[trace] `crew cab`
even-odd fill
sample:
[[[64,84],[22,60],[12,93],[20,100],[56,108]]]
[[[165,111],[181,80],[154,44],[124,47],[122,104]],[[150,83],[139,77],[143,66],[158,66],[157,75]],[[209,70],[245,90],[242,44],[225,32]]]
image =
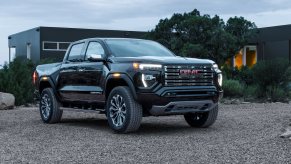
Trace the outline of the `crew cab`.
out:
[[[78,109],[98,111],[106,115],[110,127],[117,133],[126,133],[138,130],[143,117],[148,116],[183,115],[187,123],[192,127],[209,127],[215,122],[218,112],[218,101],[222,94],[222,75],[217,65],[213,61],[205,59],[189,58],[177,56],[169,50],[157,42],[149,40],[122,38],[91,38],[74,42],[70,45],[62,62],[58,63],[38,65],[33,75],[33,79],[39,98],[39,107],[41,118],[44,123],[56,123],[60,121],[64,109]]]

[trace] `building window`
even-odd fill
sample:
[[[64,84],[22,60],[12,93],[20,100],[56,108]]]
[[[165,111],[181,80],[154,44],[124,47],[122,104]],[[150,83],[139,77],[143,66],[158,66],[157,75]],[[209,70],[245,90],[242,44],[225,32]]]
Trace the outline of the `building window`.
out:
[[[31,59],[31,44],[29,43],[27,43],[27,59]]]
[[[9,64],[12,60],[13,62],[16,57],[16,48],[14,45],[13,47],[9,47]]]
[[[57,50],[58,48],[57,42],[44,42],[43,45],[43,50]]]
[[[59,42],[59,50],[67,50],[70,44],[71,43]]]
[[[70,42],[57,42],[47,41],[43,41],[43,50],[48,51],[66,51],[70,44]]]
[[[249,67],[251,67],[256,64],[257,60],[257,53],[256,46],[247,46],[246,49],[246,54],[245,52],[246,58],[246,60],[245,65]]]
[[[257,63],[257,47],[255,46],[246,46],[233,57],[233,66],[236,67],[241,68],[239,67],[246,66],[251,67]]]

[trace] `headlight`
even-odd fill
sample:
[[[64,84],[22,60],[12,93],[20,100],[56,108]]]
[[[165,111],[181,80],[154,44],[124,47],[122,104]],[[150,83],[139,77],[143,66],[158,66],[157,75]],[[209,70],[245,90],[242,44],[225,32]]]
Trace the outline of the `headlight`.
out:
[[[155,75],[149,74],[142,74],[141,76],[141,80],[144,87],[148,87],[151,86],[156,82],[157,78],[156,79]]]
[[[217,75],[217,77],[218,83],[221,88],[222,85],[223,77],[221,73]]]
[[[219,69],[217,64],[213,64],[213,67],[212,65],[213,70],[217,72]]]
[[[162,65],[158,64],[147,64],[137,63],[133,63],[133,68],[137,71],[139,72],[137,78],[138,76],[137,81],[138,86],[145,87],[145,88],[153,86],[158,80],[159,82],[160,76]]]
[[[162,67],[162,65],[158,64],[139,64],[139,69],[142,70],[160,70]]]

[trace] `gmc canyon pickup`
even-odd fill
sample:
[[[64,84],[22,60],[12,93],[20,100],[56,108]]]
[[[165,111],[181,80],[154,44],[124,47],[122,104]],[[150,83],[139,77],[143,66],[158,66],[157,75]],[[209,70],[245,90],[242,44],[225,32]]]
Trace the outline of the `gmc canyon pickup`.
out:
[[[136,131],[140,126],[143,115],[144,116],[184,115],[186,122],[193,127],[208,127],[214,123],[217,117],[218,111],[218,101],[223,92],[221,87],[222,83],[222,74],[218,67],[213,61],[194,58],[188,58],[177,56],[160,44],[156,42],[148,40],[121,38],[92,38],[75,42],[70,45],[62,62],[37,66],[36,70],[33,75],[33,81],[36,87],[36,93],[38,93],[40,102],[39,108],[41,117],[44,123],[55,123],[59,122],[62,116],[63,110],[67,108],[74,109],[95,110],[105,114],[108,120],[109,125],[116,133],[124,133]]]

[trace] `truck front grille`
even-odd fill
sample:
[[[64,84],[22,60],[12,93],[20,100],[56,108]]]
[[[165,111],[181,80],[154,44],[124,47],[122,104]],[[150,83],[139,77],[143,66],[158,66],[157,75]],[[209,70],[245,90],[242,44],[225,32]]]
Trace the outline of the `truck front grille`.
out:
[[[201,65],[170,65],[164,66],[164,86],[208,86],[213,85],[213,75],[212,64],[208,65],[204,64],[205,65],[199,64]]]

